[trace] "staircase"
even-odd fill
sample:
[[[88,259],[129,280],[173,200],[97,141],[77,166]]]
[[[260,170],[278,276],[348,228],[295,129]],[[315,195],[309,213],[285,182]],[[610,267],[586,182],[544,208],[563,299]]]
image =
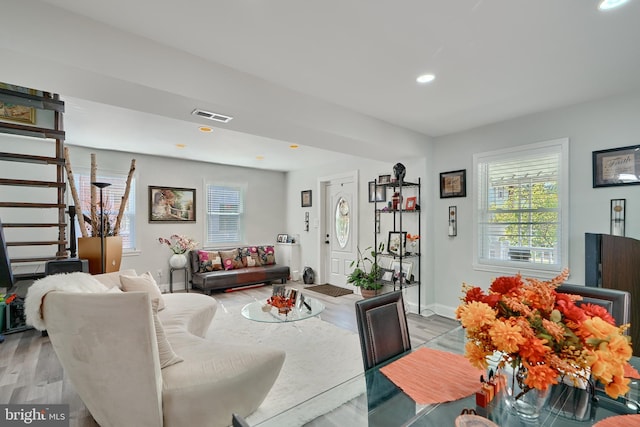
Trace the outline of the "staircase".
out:
[[[64,152],[65,133],[63,127],[64,102],[55,94],[0,83],[0,215],[5,231],[11,264],[15,272],[16,264],[36,263],[36,272],[15,274],[16,280],[41,277],[44,273],[44,268],[38,272],[37,264],[51,260],[67,258],[66,220]]]

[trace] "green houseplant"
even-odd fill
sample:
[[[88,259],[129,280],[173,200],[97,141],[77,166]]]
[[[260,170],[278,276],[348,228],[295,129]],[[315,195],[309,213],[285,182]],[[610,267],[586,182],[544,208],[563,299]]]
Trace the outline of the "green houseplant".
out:
[[[376,258],[376,252],[367,247],[364,252],[370,251],[370,256],[365,256],[358,247],[358,258],[351,262],[350,266],[354,268],[347,278],[347,283],[350,283],[357,287],[360,287],[362,295],[366,298],[376,295],[383,286],[380,280],[381,273],[382,271],[380,266],[375,262]],[[380,244],[379,252],[382,252],[384,248],[384,243]]]

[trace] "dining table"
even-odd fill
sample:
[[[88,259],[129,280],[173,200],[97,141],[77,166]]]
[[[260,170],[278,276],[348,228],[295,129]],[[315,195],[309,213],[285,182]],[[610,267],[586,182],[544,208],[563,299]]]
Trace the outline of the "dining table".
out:
[[[463,379],[458,368],[466,341],[465,330],[459,326],[395,357],[255,425],[261,427],[307,426],[311,427],[350,426],[390,427],[399,426],[424,426],[443,427],[456,425],[456,420],[463,412],[475,414],[503,427],[535,426],[576,427],[589,426],[606,427],[640,425],[640,379],[631,378],[629,393],[617,399],[612,399],[597,385],[585,398],[581,396],[580,411],[566,411],[567,403],[543,406],[539,417],[532,419],[521,417],[505,397],[508,386],[500,392],[486,405],[477,405],[476,392],[481,390],[481,384],[479,376],[473,378],[473,386],[462,390],[463,397],[450,397],[442,402],[431,402],[433,395],[448,395],[458,383],[468,382],[467,373]],[[417,365],[410,365],[410,374],[426,394],[426,399],[407,388],[401,388],[389,378],[394,363],[412,357]],[[415,358],[423,351],[429,357],[428,351],[439,354],[438,360]],[[629,364],[636,369],[640,368],[640,358],[633,356]]]

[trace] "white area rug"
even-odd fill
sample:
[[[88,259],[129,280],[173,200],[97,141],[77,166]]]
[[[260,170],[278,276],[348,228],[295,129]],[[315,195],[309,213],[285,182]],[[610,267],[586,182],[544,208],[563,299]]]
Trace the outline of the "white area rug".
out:
[[[230,340],[235,344],[254,344],[258,343],[284,350],[286,354],[284,365],[273,387],[262,404],[247,420],[251,426],[288,409],[332,387],[357,375],[363,371],[362,359],[358,335],[335,326],[316,317],[295,322],[283,323],[265,323],[248,320],[240,314],[241,306],[224,307],[220,306],[207,333],[207,338],[216,341],[221,339]],[[333,402],[331,407],[318,408],[318,413],[307,413],[309,420],[338,406],[348,399],[338,402]]]

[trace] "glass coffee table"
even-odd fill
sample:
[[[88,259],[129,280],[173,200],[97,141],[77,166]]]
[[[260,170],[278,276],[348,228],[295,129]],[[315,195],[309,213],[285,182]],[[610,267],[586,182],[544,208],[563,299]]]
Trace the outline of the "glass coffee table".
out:
[[[305,297],[304,301],[307,305],[301,304],[295,306],[286,314],[279,314],[278,309],[267,304],[266,301],[255,301],[244,306],[241,312],[244,317],[251,320],[260,322],[277,323],[298,321],[319,315],[325,308],[324,304],[313,298]]]

